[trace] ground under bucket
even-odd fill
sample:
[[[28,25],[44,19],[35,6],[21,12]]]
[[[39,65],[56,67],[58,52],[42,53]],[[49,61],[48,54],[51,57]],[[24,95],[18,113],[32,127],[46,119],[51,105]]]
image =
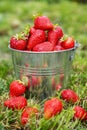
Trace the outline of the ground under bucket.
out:
[[[26,84],[28,89],[27,90],[27,96],[28,98],[33,97],[38,100],[42,100],[51,96],[55,96],[58,89],[62,87],[62,88],[66,88],[66,87],[68,80],[69,75],[70,77],[70,73],[72,66],[72,62],[74,57],[75,51],[78,45],[78,43],[75,43],[75,47],[74,48],[60,51],[42,52],[23,51],[16,50],[11,48],[9,44],[9,47],[12,53],[12,57],[14,69],[16,76],[17,79],[19,79],[27,81]]]

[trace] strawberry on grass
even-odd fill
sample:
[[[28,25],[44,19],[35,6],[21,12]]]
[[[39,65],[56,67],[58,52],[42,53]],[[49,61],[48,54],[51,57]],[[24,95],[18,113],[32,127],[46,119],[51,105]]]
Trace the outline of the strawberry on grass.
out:
[[[8,107],[10,109],[14,110],[15,109],[19,109],[17,110],[25,108],[26,105],[27,107],[27,101],[25,97],[21,96],[17,97],[13,97],[8,99],[4,102],[4,106]]]
[[[18,80],[15,80],[11,82],[10,87],[10,97],[20,96],[25,93],[26,89],[26,87],[22,81]]]
[[[44,117],[45,119],[49,119],[54,116],[61,112],[63,108],[63,105],[61,100],[57,98],[53,98],[49,100],[47,100],[44,104]]]
[[[22,113],[21,118],[21,123],[24,125],[27,123],[30,118],[32,118],[32,116],[36,116],[37,118],[38,113],[38,109],[34,107],[27,107],[27,109],[26,107]]]
[[[79,106],[75,106],[74,109],[74,119],[85,120],[87,120],[87,113],[85,109],[83,107]]]
[[[79,101],[79,97],[73,90],[69,89],[64,89],[66,90],[62,90],[61,95],[62,99],[63,99],[67,102],[75,103],[75,102]]]

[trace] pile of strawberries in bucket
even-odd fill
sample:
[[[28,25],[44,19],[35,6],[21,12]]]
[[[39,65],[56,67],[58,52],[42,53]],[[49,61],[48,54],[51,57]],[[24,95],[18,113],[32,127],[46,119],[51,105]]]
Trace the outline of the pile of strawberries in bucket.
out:
[[[83,121],[87,120],[87,112],[84,108],[79,105],[75,105],[75,104],[79,104],[80,100],[80,98],[75,91],[74,91],[70,89],[65,89],[60,91],[60,98],[56,97],[53,97],[44,101],[43,106],[44,106],[43,115],[41,111],[41,110],[34,106],[29,105],[26,98],[25,99],[25,94],[26,90],[27,90],[25,85],[22,81],[18,80],[13,80],[15,81],[12,81],[9,88],[10,88],[9,93],[9,100],[8,98],[5,102],[4,100],[4,106],[8,108],[8,109],[12,109],[14,112],[15,108],[17,110],[21,110],[22,112],[20,121],[23,125],[29,122],[29,118],[30,119],[35,116],[37,120],[39,117],[40,119],[39,115],[41,114],[45,119],[49,119],[59,114],[63,111],[64,107],[64,105],[63,101],[65,100],[65,104],[66,102],[72,104],[73,104],[73,117],[74,119],[78,119]],[[41,109],[43,109],[42,107]]]
[[[4,100],[4,106],[8,108],[8,109],[12,109],[14,112],[15,108],[17,110],[21,110],[22,112],[20,121],[23,125],[29,122],[29,119],[33,117],[31,116],[35,116],[37,120],[39,118],[40,118],[39,114],[40,115],[46,119],[49,119],[59,114],[65,109],[64,106],[67,102],[68,103],[73,104],[73,119],[78,119],[83,121],[87,120],[87,112],[83,107],[79,105],[80,100],[81,100],[78,94],[74,91],[70,89],[62,89],[60,92],[60,98],[56,97],[51,97],[50,99],[46,99],[43,103],[44,110],[42,107],[43,112],[38,108],[34,106],[29,105],[28,102],[27,98],[25,97],[25,93],[27,90],[28,89],[26,85],[22,81],[18,80],[13,80],[15,81],[12,81],[9,87],[9,100],[8,98],[5,102]],[[61,27],[59,26],[54,26],[48,17],[44,16],[39,16],[35,18],[34,22],[34,26],[31,27],[26,30],[25,30],[19,34],[15,35],[17,36],[12,36],[10,40],[10,47],[17,50],[28,51],[41,52],[58,51],[62,51],[68,49],[74,48],[75,44],[75,40],[71,37],[68,37],[64,38],[64,33]],[[64,100],[65,102],[65,104],[64,104]],[[60,89],[59,87],[58,89]]]
[[[10,47],[14,49],[26,51],[42,52],[55,51],[60,51],[72,48],[74,48],[75,44],[75,40],[71,37],[65,37],[64,33],[61,27],[59,26],[57,26],[53,25],[53,24],[47,16],[39,16],[37,17],[36,17],[34,21],[34,25],[33,26],[26,29],[22,32],[20,34],[16,34],[16,35],[11,37],[10,42]]]

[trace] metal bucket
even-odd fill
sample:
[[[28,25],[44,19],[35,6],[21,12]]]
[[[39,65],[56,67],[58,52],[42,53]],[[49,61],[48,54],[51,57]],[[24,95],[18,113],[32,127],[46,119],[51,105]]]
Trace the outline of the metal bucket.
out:
[[[72,63],[74,56],[75,51],[78,45],[79,44],[75,43],[75,47],[71,49],[59,51],[43,52],[39,52],[25,51],[21,51],[10,48],[10,45],[9,47],[12,53],[12,57],[14,68],[14,69],[16,76],[17,79],[23,79],[28,80],[28,85],[27,83],[28,88],[27,92],[28,96],[28,98],[31,97],[35,97],[35,99],[43,100],[44,99],[48,97],[53,96],[55,95],[57,90],[62,86],[62,88],[65,88],[67,84],[71,69]]]

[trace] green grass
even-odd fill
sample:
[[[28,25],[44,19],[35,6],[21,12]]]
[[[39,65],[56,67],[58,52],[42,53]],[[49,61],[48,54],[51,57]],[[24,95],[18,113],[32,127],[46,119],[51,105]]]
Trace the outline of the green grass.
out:
[[[20,122],[21,111],[17,111],[17,110],[13,111],[10,109],[5,108],[3,105],[4,101],[8,98],[9,90],[9,86],[12,80],[16,78],[13,70],[13,66],[10,52],[8,48],[9,41],[11,36],[19,32],[28,24],[33,25],[33,14],[37,14],[37,13],[48,16],[54,24],[57,23],[61,26],[63,27],[65,33],[69,35],[74,37],[81,45],[77,50],[76,53],[73,63],[73,68],[72,73],[69,80],[68,87],[72,89],[77,92],[80,97],[81,101],[80,100],[79,105],[83,106],[87,111],[87,51],[87,16],[86,9],[87,11],[87,6],[86,4],[82,5],[75,2],[71,2],[63,1],[64,2],[50,4],[46,2],[39,2],[31,1],[33,2],[25,1],[17,1],[3,0],[1,1],[0,2],[0,52],[0,130],[53,130],[86,130],[87,128],[87,121],[85,122],[74,120],[73,119],[73,106],[75,105],[70,104],[66,104],[63,100],[64,104],[64,108],[62,112],[56,116],[49,120],[45,120],[43,116],[43,102],[42,102],[37,105],[35,101],[33,100],[28,99],[28,104],[31,105],[35,105],[35,104],[39,107],[40,113],[40,115],[38,119],[32,118],[33,123],[29,123],[25,126],[22,126]],[[59,91],[57,97],[61,98]]]

